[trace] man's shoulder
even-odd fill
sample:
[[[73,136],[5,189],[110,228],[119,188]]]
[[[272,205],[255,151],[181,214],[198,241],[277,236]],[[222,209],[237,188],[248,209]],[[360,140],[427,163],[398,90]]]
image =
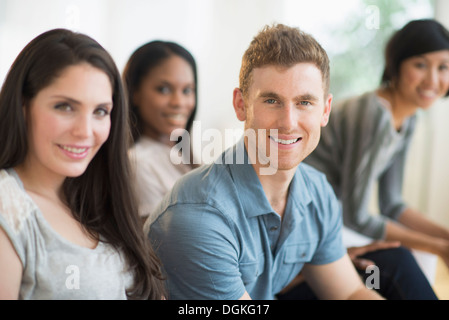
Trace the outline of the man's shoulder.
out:
[[[341,207],[333,189],[327,180],[326,175],[308,164],[301,163],[298,169],[296,180],[297,179],[294,189],[295,195],[297,199],[302,199],[307,205],[302,207],[310,213],[314,212],[312,215],[308,215],[308,218],[313,217],[312,220],[307,220],[313,224],[318,223],[319,228],[335,225],[341,217]]]
[[[226,205],[227,200],[231,195],[235,194],[235,189],[233,181],[226,165],[221,165],[215,164],[205,164],[187,173],[177,180],[170,192],[166,195],[158,208],[159,213],[165,211],[170,207],[181,206],[185,208],[189,207],[212,207],[219,208]]]
[[[228,168],[224,165],[216,164],[216,163],[203,165],[189,172],[181,177],[175,184],[174,191],[182,195],[190,195],[194,194],[199,195],[206,193],[210,196],[214,194],[219,194],[222,189],[230,187],[229,183],[231,179]]]
[[[147,221],[147,228],[158,220],[167,222],[168,220],[173,229],[179,228],[184,229],[195,228],[197,235],[208,233],[215,229],[212,226],[216,227],[225,224],[227,228],[219,227],[223,230],[229,228],[232,229],[241,222],[243,212],[238,192],[233,180],[226,165],[211,164],[202,166],[193,170],[182,177],[176,182],[172,189],[159,204],[152,214],[152,218]],[[206,226],[206,230],[202,230],[201,225]],[[177,227],[173,227],[175,223]]]
[[[305,180],[312,183],[320,183],[320,184],[327,181],[326,179],[326,175],[308,163],[303,162],[297,167],[297,172],[300,172],[304,180]]]
[[[315,203],[317,202],[321,203],[329,201],[329,200],[334,201],[335,197],[335,193],[332,187],[328,181],[326,175],[322,172],[315,168],[309,164],[303,162],[298,166],[297,173],[298,179],[301,179],[303,183],[307,189],[310,196]]]

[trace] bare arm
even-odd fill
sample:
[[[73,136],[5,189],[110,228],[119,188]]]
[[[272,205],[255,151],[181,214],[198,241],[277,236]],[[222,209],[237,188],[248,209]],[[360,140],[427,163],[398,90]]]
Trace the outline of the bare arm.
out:
[[[7,300],[18,299],[21,280],[22,278],[22,273],[23,269],[22,264],[12,244],[4,231],[0,227],[0,300]]]
[[[441,226],[435,223],[427,218],[421,213],[411,208],[407,208],[401,215],[399,218],[399,222],[405,226],[413,230],[418,231],[431,236],[436,237],[442,238],[449,241],[449,229]]]
[[[317,296],[321,299],[332,300],[341,300],[356,299],[360,300],[364,299],[375,300],[384,299],[374,291],[366,288],[355,269],[348,255],[345,255],[337,261],[323,265],[314,265],[306,264],[302,272],[305,278],[308,283]]]
[[[411,209],[407,209],[399,218],[399,223],[388,221],[386,225],[386,240],[400,241],[403,246],[436,254],[440,256],[449,268],[449,241],[446,237],[447,230],[433,223]]]

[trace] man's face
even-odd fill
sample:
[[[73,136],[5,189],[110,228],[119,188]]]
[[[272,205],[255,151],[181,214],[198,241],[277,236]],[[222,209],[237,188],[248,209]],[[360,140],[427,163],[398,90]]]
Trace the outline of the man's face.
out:
[[[245,130],[252,129],[256,132],[258,138],[254,144],[247,141],[248,153],[254,152],[258,155],[262,154],[266,155],[270,154],[270,166],[276,166],[276,170],[288,170],[295,169],[316,147],[320,139],[321,127],[327,125],[331,108],[332,95],[325,96],[321,71],[313,63],[299,63],[289,68],[270,65],[254,69],[252,75],[252,83],[245,97],[239,89],[234,90],[234,106],[238,119],[245,122]],[[277,160],[271,156],[273,148],[277,148]],[[260,167],[260,163],[255,164],[252,158],[254,166]],[[273,133],[273,129],[277,129],[277,135]],[[261,141],[266,143],[256,143]]]

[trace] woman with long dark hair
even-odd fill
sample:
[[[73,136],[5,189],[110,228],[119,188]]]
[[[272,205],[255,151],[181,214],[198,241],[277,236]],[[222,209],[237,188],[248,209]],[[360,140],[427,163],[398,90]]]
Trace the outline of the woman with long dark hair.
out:
[[[41,34],[30,42],[17,57],[6,78],[0,96],[0,297],[26,299],[158,299],[164,298],[164,287],[159,262],[144,234],[137,212],[133,190],[130,184],[130,167],[127,153],[130,134],[128,110],[119,72],[112,58],[101,45],[88,36],[63,29],[56,29]]]

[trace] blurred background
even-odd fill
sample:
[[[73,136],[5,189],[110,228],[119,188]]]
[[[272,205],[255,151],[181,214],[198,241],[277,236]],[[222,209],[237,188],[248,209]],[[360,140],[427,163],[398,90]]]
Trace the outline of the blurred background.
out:
[[[236,119],[232,106],[232,90],[237,87],[241,57],[255,34],[267,24],[278,22],[298,27],[315,36],[329,54],[331,61],[331,90],[336,100],[375,89],[379,83],[383,66],[383,53],[386,41],[394,31],[410,20],[422,18],[435,18],[449,28],[449,0],[316,0],[312,1],[294,0],[78,0],[0,0],[0,85],[6,75],[10,66],[21,49],[38,34],[53,28],[62,27],[88,34],[102,44],[111,53],[121,71],[131,53],[139,46],[154,39],[175,41],[187,48],[197,60],[199,76],[198,115],[196,119],[200,121],[199,134],[203,144],[214,144],[215,153],[201,160],[207,163],[233,142],[225,138],[225,129],[242,129],[243,125]],[[406,200],[433,219],[449,226],[449,125],[449,100],[443,100],[428,111],[419,113],[418,129],[409,156],[404,192]],[[202,135],[207,129],[214,129],[223,135]]]

